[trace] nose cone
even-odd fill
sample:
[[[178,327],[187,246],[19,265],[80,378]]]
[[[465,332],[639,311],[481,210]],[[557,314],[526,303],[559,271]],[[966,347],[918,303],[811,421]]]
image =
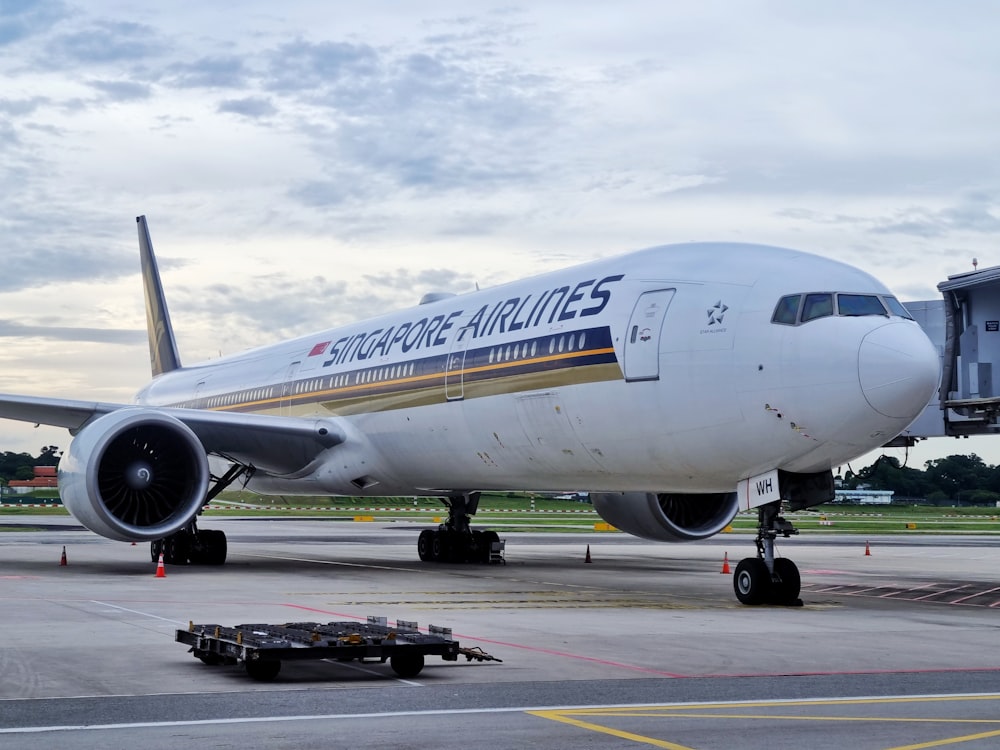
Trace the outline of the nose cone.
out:
[[[896,322],[887,324],[867,334],[861,343],[858,362],[860,385],[867,400],[873,409],[886,417],[914,419],[929,402],[939,381],[940,373],[939,357],[934,347],[918,325],[911,322]]]

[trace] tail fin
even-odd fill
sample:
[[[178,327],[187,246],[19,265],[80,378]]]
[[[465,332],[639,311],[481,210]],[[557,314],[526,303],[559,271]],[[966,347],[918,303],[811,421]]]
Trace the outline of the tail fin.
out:
[[[146,312],[152,374],[154,376],[180,368],[181,364],[153,249],[145,216],[137,217],[141,265],[145,296]]]

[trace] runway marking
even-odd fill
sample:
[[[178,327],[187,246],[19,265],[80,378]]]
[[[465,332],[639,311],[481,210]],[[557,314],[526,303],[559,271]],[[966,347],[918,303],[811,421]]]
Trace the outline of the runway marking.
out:
[[[166,622],[177,625],[184,626],[188,623],[168,618],[161,617],[157,615],[128,608],[106,602],[95,600],[89,600],[94,604],[105,606],[113,609],[130,613]]]
[[[606,705],[600,706],[500,707],[472,709],[436,709],[417,711],[391,711],[354,714],[324,714],[281,716],[263,716],[186,720],[98,724],[56,725],[0,728],[0,735],[34,735],[58,732],[133,730],[137,729],[240,725],[316,721],[333,721],[403,717],[424,717],[521,713],[578,727],[583,729],[669,750],[695,750],[690,747],[665,740],[622,730],[583,719],[676,718],[732,719],[747,720],[858,721],[921,724],[967,725],[972,724],[1000,725],[1000,719],[973,719],[886,717],[842,717],[818,715],[809,716],[757,714],[749,713],[727,714],[711,713],[716,710],[767,708],[863,706],[986,701],[1000,701],[1000,694],[968,694],[961,695],[875,697],[843,699],[799,699],[741,702]],[[1000,736],[1000,729],[893,747],[886,750],[921,750]]]
[[[659,706],[615,707],[594,707],[579,709],[553,709],[527,712],[532,715],[599,733],[670,750],[695,750],[694,748],[658,738],[626,731],[577,717],[596,719],[662,718],[667,719],[746,720],[832,722],[900,723],[908,725],[971,725],[1000,726],[1000,719],[980,719],[911,717],[843,716],[816,714],[799,715],[795,714],[753,713],[721,713],[715,709],[790,707],[833,707],[859,705],[904,704],[937,702],[1000,701],[1000,694],[976,694],[970,695],[798,700],[785,700],[750,702],[732,702],[697,704],[667,704]],[[921,750],[1000,736],[1000,729],[946,738],[892,747],[885,750]]]
[[[884,584],[880,586],[872,586],[860,584],[825,584],[803,583],[802,588],[803,592],[819,594],[836,594],[894,601],[904,601],[967,607],[996,608],[1000,607],[1000,588],[993,582],[943,582],[937,581],[910,585],[892,584]]]

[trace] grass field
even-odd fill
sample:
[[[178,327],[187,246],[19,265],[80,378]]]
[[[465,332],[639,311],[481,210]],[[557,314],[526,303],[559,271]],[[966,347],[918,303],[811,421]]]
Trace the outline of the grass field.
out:
[[[864,506],[830,505],[786,515],[801,531],[810,533],[865,534],[1000,534],[1000,508],[901,506]],[[204,513],[206,517],[282,515],[351,518],[359,522],[405,519],[431,525],[446,520],[447,514],[441,502],[430,498],[381,498],[377,501],[355,498],[301,497],[265,498],[245,492],[223,493]],[[532,497],[521,494],[484,494],[475,521],[478,526],[498,528],[506,532],[535,530],[554,531],[598,531],[605,525],[588,503]],[[0,508],[0,516],[37,515],[68,515],[64,508],[57,506],[50,508]],[[756,513],[739,514],[732,524],[729,533],[752,534],[756,531]],[[33,498],[23,498],[23,502],[42,502]]]

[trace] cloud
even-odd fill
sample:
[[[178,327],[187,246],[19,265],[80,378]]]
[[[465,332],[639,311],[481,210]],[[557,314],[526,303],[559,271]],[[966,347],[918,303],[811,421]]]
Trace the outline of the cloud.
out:
[[[85,30],[61,34],[53,38],[47,46],[47,55],[39,62],[53,67],[64,67],[74,65],[97,65],[128,62],[139,62],[163,53],[169,48],[152,27],[132,22],[98,21]]]
[[[276,113],[276,109],[269,99],[263,98],[249,97],[244,99],[226,100],[222,101],[218,106],[218,112],[231,113],[254,119],[267,117]]]
[[[65,4],[56,0],[5,0],[0,6],[0,47],[40,34],[68,15]]]
[[[47,97],[37,96],[25,99],[0,99],[0,111],[9,115],[16,116],[20,116],[34,113],[40,107],[49,103],[50,101]]]
[[[244,88],[247,84],[248,72],[243,58],[232,56],[226,57],[205,57],[190,63],[175,63],[166,67],[165,71],[170,85],[180,88]]]
[[[147,84],[128,81],[117,81],[95,80],[87,84],[103,93],[110,99],[116,101],[130,101],[148,99],[151,95],[151,87]]]
[[[379,67],[379,56],[370,45],[331,41],[316,43],[297,41],[282,44],[266,55],[270,65],[264,82],[264,88],[274,91],[291,92],[320,90],[348,79],[358,82],[372,79]]]
[[[1000,201],[990,195],[977,193],[969,195],[959,204],[937,210],[918,207],[912,207],[899,212],[890,218],[878,221],[871,231],[878,234],[895,234],[912,235],[926,238],[941,237],[954,232],[963,232],[995,234],[1000,232]]]
[[[132,345],[147,341],[147,334],[145,330],[133,329],[111,329],[80,327],[29,325],[6,319],[0,319],[0,338],[39,338],[47,340]]]

